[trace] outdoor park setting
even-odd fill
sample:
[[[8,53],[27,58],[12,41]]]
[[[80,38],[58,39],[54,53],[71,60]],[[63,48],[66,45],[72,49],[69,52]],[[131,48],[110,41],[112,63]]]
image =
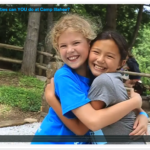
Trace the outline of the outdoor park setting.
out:
[[[140,76],[139,91],[138,91],[142,97],[142,107],[146,113],[150,116],[150,60],[149,62],[150,54],[150,4],[129,4],[79,4],[59,5],[49,4],[45,5],[34,4],[30,5],[24,4],[25,5],[15,4],[12,5],[8,4],[0,4],[1,8],[18,8],[24,7],[28,8],[33,7],[38,8],[42,7],[49,8],[55,7],[56,11],[48,12],[50,11],[29,12],[31,11],[21,12],[14,11],[10,12],[2,11],[0,13],[0,88],[0,128],[21,125],[29,123],[40,123],[46,115],[50,107],[46,102],[44,94],[45,86],[54,75],[56,71],[63,65],[63,63],[59,55],[55,51],[50,42],[50,32],[55,22],[59,20],[59,18],[69,13],[75,13],[83,16],[91,20],[97,33],[107,30],[117,31],[125,37],[129,45],[129,50],[138,63],[140,72],[133,72],[128,69],[124,70],[119,70],[122,74],[127,75]],[[67,9],[67,11],[58,11],[57,7]],[[149,135],[150,133],[150,123],[149,125]]]

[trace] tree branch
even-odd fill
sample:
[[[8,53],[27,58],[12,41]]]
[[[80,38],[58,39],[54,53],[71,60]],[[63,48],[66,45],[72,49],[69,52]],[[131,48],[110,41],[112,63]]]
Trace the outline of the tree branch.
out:
[[[135,28],[133,35],[133,37],[129,47],[129,50],[130,52],[135,42],[138,32],[140,24],[142,19],[143,5],[140,5],[138,14],[137,19],[136,25]]]

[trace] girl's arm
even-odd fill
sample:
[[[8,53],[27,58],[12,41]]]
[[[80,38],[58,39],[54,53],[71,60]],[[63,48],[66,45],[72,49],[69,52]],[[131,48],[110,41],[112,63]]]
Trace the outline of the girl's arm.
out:
[[[91,101],[91,104],[94,109],[97,110],[104,108],[105,108],[105,103],[102,101],[98,100],[97,102],[97,100],[93,101],[95,100]]]
[[[148,119],[145,115],[141,115],[138,113],[143,112],[145,111],[141,108],[138,109],[135,109],[134,112],[135,112],[137,116],[133,126],[133,131],[129,134],[132,135],[140,135],[149,134],[147,133],[148,127]],[[94,109],[97,110],[104,108],[105,108],[105,103],[102,101],[92,101],[91,104]]]
[[[49,92],[50,90],[49,91],[50,88],[53,89],[54,90],[52,83],[50,84],[48,84],[45,89],[45,95],[47,103],[52,107],[58,116],[61,120],[66,126],[67,127],[74,133],[77,135],[85,135],[89,130],[80,120],[76,118],[74,119],[69,119],[62,115],[62,111],[60,102],[58,100],[54,94],[52,95],[52,90],[51,91],[51,92]]]
[[[93,131],[95,131],[104,128],[104,127],[109,125],[121,119],[122,118],[131,111],[136,108],[141,107],[141,97],[137,94],[135,97],[123,102],[117,104],[110,107],[99,110],[94,110],[89,103],[85,105],[80,107],[73,110],[72,111],[87,127]]]
[[[148,134],[147,130],[148,132],[148,119],[145,115],[141,115],[138,113],[142,112],[146,112],[141,108],[138,108],[134,110],[134,111],[137,116],[133,126],[133,131],[129,134],[132,135],[141,135]],[[132,98],[132,93],[134,92],[131,92],[131,96]],[[131,90],[134,91],[133,87]]]
[[[98,130],[115,122],[121,119],[122,118],[131,111],[137,108],[140,108],[142,103],[142,101],[140,95],[136,93],[133,93],[132,96],[132,98],[128,100],[117,104],[108,108],[105,108],[100,110],[96,110],[92,107],[90,103],[84,105],[73,110],[72,111],[83,124],[84,124],[90,129],[94,131]],[[54,82],[52,78],[51,80],[51,85],[53,85],[49,87],[49,91],[54,91]],[[49,94],[49,98],[50,100],[52,95],[52,97],[54,96],[53,92],[49,92],[53,94]]]
[[[145,115],[141,115],[138,113],[142,112],[146,112],[141,108],[134,110],[137,116],[135,121],[134,124],[133,128],[134,130],[129,134],[132,135],[140,135],[149,134],[147,133],[148,127],[148,119]]]

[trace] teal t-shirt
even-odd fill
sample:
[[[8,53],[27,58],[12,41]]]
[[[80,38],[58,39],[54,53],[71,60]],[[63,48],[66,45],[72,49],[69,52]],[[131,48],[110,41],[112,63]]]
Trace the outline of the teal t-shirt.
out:
[[[54,76],[55,89],[55,93],[58,98],[60,101],[62,109],[62,114],[68,118],[76,118],[76,117],[72,112],[72,110],[84,105],[90,102],[90,100],[88,97],[88,93],[90,85],[90,79],[87,78],[79,75],[73,70],[65,64],[66,65],[62,66],[59,70],[58,69]],[[47,115],[44,119],[40,126],[35,135],[71,135],[69,136],[76,135],[70,130],[69,130],[59,118],[51,106]],[[47,141],[46,143],[39,142],[41,143],[35,142],[31,144],[86,144],[89,142],[60,142],[62,141],[58,139],[58,142],[51,142]],[[89,131],[88,133],[85,135],[89,135]]]

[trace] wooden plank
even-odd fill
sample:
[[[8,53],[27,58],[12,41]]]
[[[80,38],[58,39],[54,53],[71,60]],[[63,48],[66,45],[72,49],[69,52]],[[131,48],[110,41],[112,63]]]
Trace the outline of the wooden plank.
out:
[[[44,55],[48,57],[52,57],[60,61],[62,62],[62,60],[57,56],[55,56],[53,57],[53,55],[49,53],[41,51],[37,51],[37,53],[40,53],[38,54]]]
[[[5,44],[0,43],[0,47],[3,48],[14,50],[21,51],[23,51],[23,47],[16,46]]]
[[[53,55],[49,53],[41,51],[37,51],[38,54],[44,55],[48,57],[53,57]]]
[[[41,65],[38,63],[36,63],[36,67],[43,69],[43,70],[47,70],[47,68],[45,66]]]
[[[0,57],[0,60],[3,61],[15,63],[20,64],[22,63],[22,60],[12,59],[4,57]]]
[[[23,53],[24,49],[23,47],[22,47],[10,45],[6,44],[0,43],[0,47],[3,48],[9,49],[12,50],[22,51]],[[47,56],[48,57],[53,57],[53,56],[52,54],[46,52],[38,51],[37,52],[38,54]],[[62,61],[58,56],[54,56],[54,57],[55,58],[60,61]]]
[[[4,61],[9,62],[20,64],[22,63],[22,60],[12,59],[4,57],[0,57],[0,61]],[[45,64],[41,65],[38,63],[36,63],[36,65],[37,67],[42,69],[47,70],[47,68],[43,65]]]
[[[125,87],[127,91],[132,91],[130,90],[134,88]]]
[[[150,79],[150,74],[142,73],[135,72],[127,71],[117,71],[124,74],[126,74],[138,76],[149,77]]]

